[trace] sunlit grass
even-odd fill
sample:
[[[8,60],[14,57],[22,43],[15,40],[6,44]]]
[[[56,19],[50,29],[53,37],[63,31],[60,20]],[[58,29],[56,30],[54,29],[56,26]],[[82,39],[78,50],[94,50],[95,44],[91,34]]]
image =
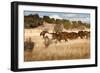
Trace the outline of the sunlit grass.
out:
[[[39,61],[54,60],[67,60],[71,59],[69,60],[74,59],[83,59],[90,58],[90,40],[88,39],[82,39],[70,40],[67,42],[63,41],[63,40],[60,42],[55,43],[54,40],[46,49],[43,43],[44,41],[42,37],[40,37],[38,32],[36,32],[32,31],[32,33],[31,31],[32,35],[28,35],[24,37],[27,38],[31,37],[33,42],[34,42],[36,43],[32,51],[31,52],[27,50],[25,51],[24,52],[24,61]],[[33,35],[36,34],[38,35]]]

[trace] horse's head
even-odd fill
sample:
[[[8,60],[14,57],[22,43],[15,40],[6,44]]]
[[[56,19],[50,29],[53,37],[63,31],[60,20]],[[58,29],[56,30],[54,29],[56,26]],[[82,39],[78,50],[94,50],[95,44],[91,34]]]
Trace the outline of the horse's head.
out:
[[[40,35],[41,37],[43,33],[41,31]]]
[[[40,33],[41,34],[39,35],[44,37],[46,33],[50,33],[47,31],[43,31]]]

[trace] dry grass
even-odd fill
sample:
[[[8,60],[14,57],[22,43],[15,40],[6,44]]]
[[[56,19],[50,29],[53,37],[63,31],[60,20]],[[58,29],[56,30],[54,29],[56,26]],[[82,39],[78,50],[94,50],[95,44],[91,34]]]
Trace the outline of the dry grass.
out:
[[[76,59],[83,59],[90,58],[90,40],[88,39],[82,39],[70,40],[67,42],[63,41],[56,43],[52,42],[49,47],[45,48],[44,43],[43,45],[44,41],[43,38],[39,36],[39,34],[40,30],[32,30],[28,29],[30,30],[25,30],[25,39],[31,37],[33,41],[34,42],[36,43],[34,48],[32,52],[31,50],[31,52],[27,50],[25,51],[24,52],[24,61],[37,61],[52,60],[61,60]]]

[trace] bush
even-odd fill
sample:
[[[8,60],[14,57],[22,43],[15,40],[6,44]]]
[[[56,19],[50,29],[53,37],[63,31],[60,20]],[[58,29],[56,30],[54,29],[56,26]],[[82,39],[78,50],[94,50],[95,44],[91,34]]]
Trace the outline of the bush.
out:
[[[54,27],[53,32],[55,33],[59,33],[63,31],[63,29],[61,25],[62,24],[56,24]]]
[[[24,50],[27,50],[32,51],[34,49],[35,43],[31,41],[33,40],[30,38],[28,38],[28,40],[24,42]]]

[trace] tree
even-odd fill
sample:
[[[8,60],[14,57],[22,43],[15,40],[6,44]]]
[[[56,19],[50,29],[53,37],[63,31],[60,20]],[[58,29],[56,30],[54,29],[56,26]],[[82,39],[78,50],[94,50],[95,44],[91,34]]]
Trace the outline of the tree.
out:
[[[40,18],[38,14],[34,14],[33,16],[32,14],[33,19],[39,19]]]
[[[24,16],[24,20],[25,28],[34,28],[39,26],[43,24],[43,18],[40,18],[38,14],[33,14],[35,15],[31,14],[28,16]]]
[[[80,25],[79,26],[77,21],[72,21],[72,29],[77,29]]]
[[[58,33],[63,31],[63,25],[61,24],[56,24],[54,27],[53,32]]]
[[[62,24],[62,21],[60,19],[56,19],[55,23],[58,24]]]
[[[81,24],[79,25],[83,24],[82,21],[78,21],[78,24]]]
[[[48,16],[43,16],[43,20],[46,22],[50,23],[50,17]]]
[[[62,20],[58,19],[56,19],[55,23],[56,23],[54,27],[53,32],[58,33],[63,31],[63,27]]]
[[[55,23],[55,19],[53,18],[51,18],[51,23]]]
[[[65,29],[71,29],[72,27],[70,20],[66,20],[64,19],[63,18],[62,23]]]

